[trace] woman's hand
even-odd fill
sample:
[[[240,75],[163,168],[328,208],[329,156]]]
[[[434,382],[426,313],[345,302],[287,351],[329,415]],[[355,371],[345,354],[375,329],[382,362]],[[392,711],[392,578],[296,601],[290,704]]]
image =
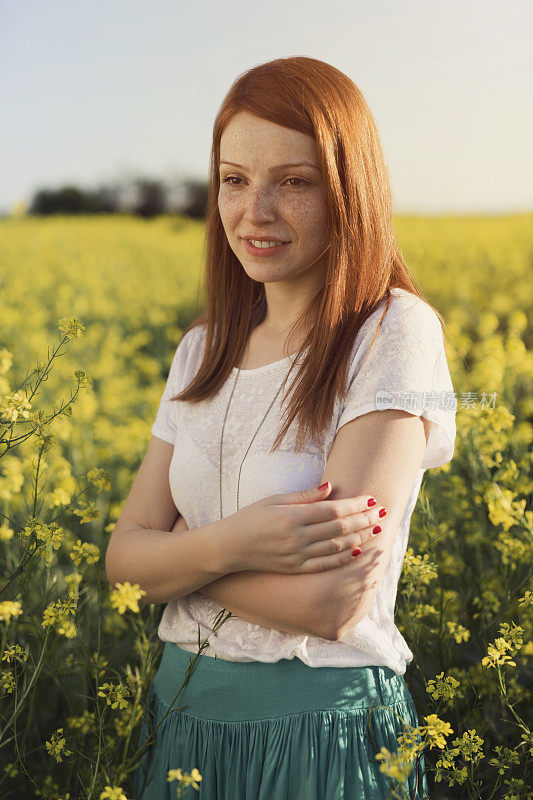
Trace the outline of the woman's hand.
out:
[[[220,522],[225,524],[225,545],[232,549],[235,556],[233,571],[243,571],[247,570],[299,574],[329,570],[349,563],[361,552],[351,552],[373,535],[373,530],[379,522],[381,506],[366,495],[330,501],[325,499],[332,490],[331,482],[322,490],[316,488],[271,496],[246,506]]]

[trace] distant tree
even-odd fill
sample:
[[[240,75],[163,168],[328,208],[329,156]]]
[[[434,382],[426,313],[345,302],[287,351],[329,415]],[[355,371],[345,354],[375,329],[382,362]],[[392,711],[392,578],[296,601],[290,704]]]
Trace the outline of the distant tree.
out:
[[[136,214],[148,219],[165,213],[184,215],[194,218],[205,218],[207,208],[208,186],[206,181],[195,179],[174,179],[167,183],[161,180],[144,177],[136,178],[130,175],[126,181],[122,180],[100,186],[93,190],[86,190],[73,185],[68,185],[54,189],[40,189],[36,191],[29,205],[27,213],[37,215],[64,214],[95,214],[123,212]]]
[[[164,185],[159,180],[143,179],[138,179],[136,182],[138,197],[133,209],[135,213],[140,215],[145,218],[150,218],[161,214],[166,211],[166,197],[167,191]]]
[[[186,198],[182,206],[182,213],[194,218],[205,218],[207,211],[208,187],[207,181],[192,179],[184,181],[184,187],[186,191]]]
[[[109,210],[109,203],[105,196],[99,192],[86,191],[72,185],[68,185],[55,190],[42,189],[37,191],[32,199],[28,213],[41,215],[60,214],[68,214],[103,213]]]
[[[117,213],[120,209],[120,192],[118,186],[113,186],[101,185],[96,191],[100,206],[104,213]]]

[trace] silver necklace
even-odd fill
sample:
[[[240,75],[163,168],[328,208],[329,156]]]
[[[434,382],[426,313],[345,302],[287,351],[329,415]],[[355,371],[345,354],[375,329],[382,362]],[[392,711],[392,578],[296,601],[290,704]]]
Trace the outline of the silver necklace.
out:
[[[219,460],[219,488],[220,510],[220,519],[222,519],[222,447],[225,424],[231,401],[237,382],[238,377],[240,373],[240,367],[238,367],[233,387],[228,402],[223,422],[220,441]],[[241,471],[243,464],[252,444],[256,437],[264,421],[285,383],[285,378],[264,415],[246,451],[241,463],[238,476],[236,501],[237,509],[239,511],[239,491]]]

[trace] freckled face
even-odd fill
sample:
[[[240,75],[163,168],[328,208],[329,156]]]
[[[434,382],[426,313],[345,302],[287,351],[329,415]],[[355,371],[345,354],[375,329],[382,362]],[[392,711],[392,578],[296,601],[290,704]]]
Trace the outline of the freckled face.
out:
[[[249,276],[254,280],[266,282],[290,279],[309,269],[323,271],[327,254],[321,255],[327,245],[327,208],[321,174],[319,168],[315,142],[310,136],[259,118],[247,112],[239,112],[228,123],[221,137],[218,206],[223,226],[230,246]],[[274,250],[262,250],[259,255],[245,241],[249,235],[267,237],[289,243]]]

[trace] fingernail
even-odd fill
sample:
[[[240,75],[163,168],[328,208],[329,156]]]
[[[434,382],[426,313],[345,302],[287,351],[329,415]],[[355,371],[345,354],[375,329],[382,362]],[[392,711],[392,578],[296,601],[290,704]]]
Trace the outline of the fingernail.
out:
[[[318,487],[318,490],[324,490],[328,487],[329,481],[327,481]]]
[[[387,513],[386,509],[385,508],[381,508],[379,512],[379,517],[384,517]]]
[[[361,550],[360,548],[354,548],[352,551],[352,556],[355,556],[353,557],[360,555],[362,551]]]
[[[368,506],[372,506],[376,504],[376,500],[372,497],[367,501]]]
[[[378,533],[382,530],[381,526],[378,525],[374,527],[372,532],[374,533],[372,534],[376,534]]]

